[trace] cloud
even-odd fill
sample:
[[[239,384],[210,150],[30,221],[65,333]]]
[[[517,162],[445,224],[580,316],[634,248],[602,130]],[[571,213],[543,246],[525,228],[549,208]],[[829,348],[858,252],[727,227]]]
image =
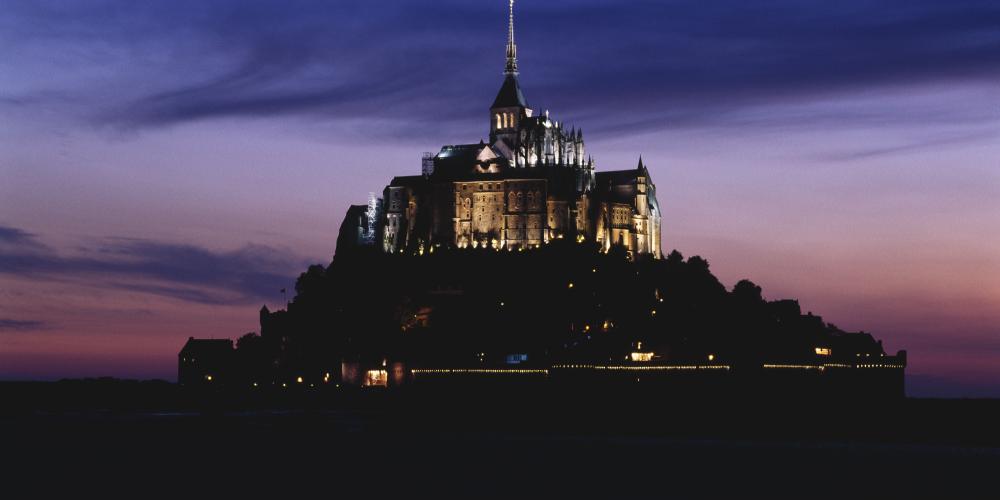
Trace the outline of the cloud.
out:
[[[929,137],[900,144],[894,144],[882,147],[862,148],[820,156],[822,160],[839,163],[892,155],[914,153],[932,150],[940,150],[948,147],[997,138],[998,133],[990,131],[960,134],[940,134],[934,137]]]
[[[42,246],[35,240],[35,235],[13,227],[0,226],[0,245],[8,245],[38,247]]]
[[[127,238],[104,238],[91,246],[80,249],[76,255],[61,255],[39,242],[20,229],[0,226],[0,241],[14,242],[5,246],[0,245],[0,274],[35,280],[78,281],[106,288],[152,294],[192,302],[215,304],[242,304],[273,299],[279,289],[288,287],[299,273],[305,270],[309,262],[291,252],[260,245],[247,245],[236,250],[219,252],[197,246]]]
[[[0,318],[0,332],[9,331],[21,332],[22,331],[32,331],[44,329],[49,326],[46,322],[35,320],[19,320],[7,318]]]
[[[146,129],[200,120],[291,116],[319,120],[406,120],[411,137],[438,137],[444,128],[459,130],[478,118],[498,87],[504,44],[504,3],[388,1],[376,4],[359,1],[277,3],[233,0],[216,2],[101,2],[79,4],[66,11],[20,2],[0,16],[9,43],[35,58],[73,48],[88,70],[109,69],[90,87],[94,121],[121,129]],[[549,108],[600,133],[613,134],[725,119],[732,110],[876,87],[993,79],[1000,74],[1000,5],[988,0],[916,0],[827,2],[780,0],[761,2],[640,1],[628,3],[566,0],[518,4],[518,34],[523,82],[529,99],[537,108]],[[76,88],[80,80],[67,70],[65,78],[45,84]],[[611,115],[628,116],[622,123],[599,119]],[[31,103],[26,95],[7,98]]]

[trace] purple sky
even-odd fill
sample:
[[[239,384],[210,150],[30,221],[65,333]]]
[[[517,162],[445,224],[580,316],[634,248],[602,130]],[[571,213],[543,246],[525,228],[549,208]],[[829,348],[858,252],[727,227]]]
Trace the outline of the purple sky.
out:
[[[177,352],[188,336],[231,337],[256,329],[256,308],[280,303],[280,294],[309,263],[329,263],[345,208],[380,190],[392,176],[419,173],[421,153],[448,144],[474,142],[488,135],[488,107],[502,80],[505,1],[94,1],[60,2],[9,0],[0,11],[0,373],[0,379],[105,376],[174,378]],[[772,299],[789,297],[842,328],[870,330],[891,351],[908,349],[911,395],[1000,396],[1000,32],[1000,5],[993,1],[669,1],[523,0],[517,5],[520,78],[530,104],[582,129],[599,170],[632,167],[641,152],[653,176],[664,217],[664,246],[707,258],[727,287],[749,277]]]

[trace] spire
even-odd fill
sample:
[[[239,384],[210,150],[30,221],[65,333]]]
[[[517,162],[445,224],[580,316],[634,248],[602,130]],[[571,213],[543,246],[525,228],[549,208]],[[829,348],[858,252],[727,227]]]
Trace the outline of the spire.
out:
[[[640,155],[637,169],[639,169],[640,170],[644,168],[642,157],[641,153]]]
[[[508,40],[506,52],[506,64],[504,73],[508,75],[518,75],[517,64],[516,46],[514,38],[514,0],[509,0],[509,25]]]

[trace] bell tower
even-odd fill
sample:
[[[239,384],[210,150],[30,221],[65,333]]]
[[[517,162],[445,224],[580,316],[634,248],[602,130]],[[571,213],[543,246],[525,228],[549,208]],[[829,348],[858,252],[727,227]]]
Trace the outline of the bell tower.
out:
[[[506,50],[506,62],[504,72],[504,81],[490,109],[490,143],[502,153],[514,166],[518,166],[515,152],[518,150],[519,142],[518,132],[522,121],[526,118],[531,117],[532,111],[528,106],[520,87],[518,79],[517,56],[517,50],[514,35],[514,0],[509,0],[509,17],[508,38]]]

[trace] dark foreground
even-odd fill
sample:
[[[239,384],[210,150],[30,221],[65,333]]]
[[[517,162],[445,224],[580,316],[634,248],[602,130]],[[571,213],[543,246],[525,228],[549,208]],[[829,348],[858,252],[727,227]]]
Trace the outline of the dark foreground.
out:
[[[995,478],[1000,468],[1000,401],[902,400],[890,403],[739,401],[654,401],[623,393],[621,400],[504,394],[498,398],[450,394],[415,394],[393,397],[378,393],[286,395],[283,400],[185,398],[164,385],[159,396],[170,403],[158,408],[155,399],[139,397],[156,391],[113,391],[123,397],[95,405],[82,404],[71,397],[39,399],[25,396],[25,386],[0,386],[8,403],[0,413],[0,441],[3,445],[5,488],[25,489],[33,499],[59,495],[141,497],[170,494],[190,498],[245,496],[279,498],[363,496],[381,499],[388,496],[483,498],[663,497],[668,498],[996,498]]]

